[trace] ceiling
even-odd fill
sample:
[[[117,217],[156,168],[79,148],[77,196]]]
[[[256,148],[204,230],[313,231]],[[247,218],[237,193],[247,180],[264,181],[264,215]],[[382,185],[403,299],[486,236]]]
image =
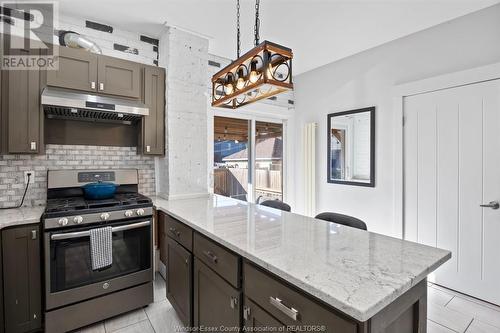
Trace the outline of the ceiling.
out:
[[[373,47],[500,2],[499,0],[307,0],[261,0],[261,40],[266,39],[292,48],[294,52],[294,73],[298,74]],[[127,30],[140,32],[157,38],[166,24],[202,34],[210,39],[209,52],[213,54],[234,59],[236,51],[235,30],[235,0],[87,0],[83,1],[59,0],[60,13],[94,20]],[[241,0],[241,12],[242,53],[252,47],[253,40],[254,0]]]

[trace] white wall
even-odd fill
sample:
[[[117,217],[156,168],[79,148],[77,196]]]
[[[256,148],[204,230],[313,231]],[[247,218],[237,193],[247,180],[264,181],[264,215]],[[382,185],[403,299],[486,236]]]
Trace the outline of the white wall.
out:
[[[400,124],[394,123],[393,100],[392,89],[398,84],[493,63],[500,61],[500,4],[400,39],[302,74],[295,78],[295,98],[296,114],[294,136],[296,140],[300,140],[302,128],[306,122],[318,122],[317,153],[317,212],[332,211],[349,214],[363,219],[371,231],[395,235],[402,222],[394,219],[395,181],[394,171],[395,157],[394,140],[395,130]],[[326,162],[327,138],[326,120],[328,113],[348,110],[376,105],[376,188],[370,188],[331,184],[326,181]],[[304,208],[303,183],[298,176],[295,185],[295,211],[301,212]],[[295,160],[296,175],[302,175],[302,157],[299,150]],[[296,142],[295,146],[300,146],[300,142]]]

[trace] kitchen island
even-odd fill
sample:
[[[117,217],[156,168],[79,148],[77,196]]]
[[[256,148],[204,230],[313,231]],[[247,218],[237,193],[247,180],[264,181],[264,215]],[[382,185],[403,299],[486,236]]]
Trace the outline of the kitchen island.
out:
[[[231,298],[231,307],[241,310],[246,324],[250,313],[248,304],[260,306],[256,312],[262,312],[264,317],[287,326],[313,324],[325,315],[321,312],[327,310],[335,319],[327,330],[331,332],[426,332],[426,276],[452,257],[450,252],[378,234],[339,225],[217,195],[170,201],[159,198],[153,199],[157,210],[166,213],[166,232],[175,242],[170,241],[168,250],[169,260],[177,247],[186,252],[185,262],[194,261],[194,290],[188,291],[193,303],[186,307],[174,305],[186,325],[193,324],[198,327],[201,323],[201,289],[206,283],[196,283],[197,276],[215,272],[236,291],[235,301]],[[317,318],[308,322],[306,317]]]

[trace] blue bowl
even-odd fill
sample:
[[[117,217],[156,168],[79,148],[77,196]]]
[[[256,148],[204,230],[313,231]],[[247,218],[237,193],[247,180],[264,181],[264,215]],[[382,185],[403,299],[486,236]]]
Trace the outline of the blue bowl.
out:
[[[106,182],[96,182],[94,183],[90,183],[83,186],[84,193],[85,199],[95,200],[99,200],[112,198],[116,194],[117,185],[112,183]]]

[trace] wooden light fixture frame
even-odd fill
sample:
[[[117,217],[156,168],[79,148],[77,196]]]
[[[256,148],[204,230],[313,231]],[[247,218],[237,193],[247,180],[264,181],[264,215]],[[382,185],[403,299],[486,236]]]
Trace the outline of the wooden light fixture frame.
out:
[[[292,64],[293,54],[291,49],[268,41],[264,41],[212,76],[212,107],[219,107],[235,109],[243,106],[275,95],[286,91],[293,90],[292,69]],[[238,73],[242,70],[247,70],[243,77],[245,84],[241,89],[237,89],[235,80],[229,84],[233,85],[233,91],[229,93],[226,88],[228,76],[238,79]],[[253,83],[250,80],[251,62],[259,59],[262,65],[257,70],[259,74],[258,80]],[[286,77],[278,77],[276,72],[279,66],[286,69]],[[267,70],[270,68],[274,69],[273,71]]]

